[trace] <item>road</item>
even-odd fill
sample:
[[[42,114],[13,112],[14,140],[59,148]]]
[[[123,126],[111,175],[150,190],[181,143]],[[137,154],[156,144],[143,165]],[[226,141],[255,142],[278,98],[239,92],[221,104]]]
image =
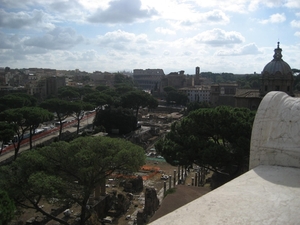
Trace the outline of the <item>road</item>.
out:
[[[34,146],[38,145],[46,141],[58,136],[59,132],[59,126],[45,131],[39,134],[34,135],[32,139],[32,143],[33,145]],[[15,146],[11,145],[5,148],[0,156],[0,162],[4,161],[13,156],[14,156],[14,147]],[[68,121],[67,123],[63,124],[63,132],[67,131],[72,132],[76,132],[77,128],[75,125],[77,125],[77,120],[72,120],[74,121]],[[91,124],[94,118],[95,114],[96,113],[92,113],[85,116],[84,117],[80,122],[80,128],[87,126],[90,122]],[[29,137],[21,142],[21,146],[19,152],[20,153],[21,152],[29,149]]]

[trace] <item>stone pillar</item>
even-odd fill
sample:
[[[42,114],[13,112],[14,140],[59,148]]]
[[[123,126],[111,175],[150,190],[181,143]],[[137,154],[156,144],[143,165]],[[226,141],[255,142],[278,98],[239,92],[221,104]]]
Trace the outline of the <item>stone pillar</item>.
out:
[[[199,186],[197,185],[198,179],[197,172],[195,172],[195,186]]]
[[[174,170],[174,176],[173,180],[174,178],[173,185],[175,188],[176,184],[176,170]]]
[[[182,164],[181,175],[181,184],[184,184],[184,169]]]
[[[153,188],[146,188],[145,193],[145,200],[144,211],[145,215],[150,216],[152,216],[157,209],[158,209],[159,205],[159,200],[157,196],[156,190]]]
[[[180,166],[178,166],[178,179],[177,180],[179,185],[180,183]]]
[[[172,175],[169,175],[169,189],[171,189],[171,187]]]
[[[166,193],[166,181],[164,181],[164,197]]]

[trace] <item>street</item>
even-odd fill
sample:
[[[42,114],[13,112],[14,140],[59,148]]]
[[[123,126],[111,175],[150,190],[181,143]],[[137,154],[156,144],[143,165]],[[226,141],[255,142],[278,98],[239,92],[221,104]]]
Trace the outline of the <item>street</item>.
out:
[[[41,133],[37,134],[32,137],[32,141],[33,147],[53,138],[53,137],[57,137],[59,133],[59,126],[58,126],[51,129],[45,131]],[[14,150],[14,146],[13,144],[3,149],[2,155],[1,153],[0,158],[0,162],[4,161],[8,159],[13,156],[14,156],[15,152]],[[72,132],[76,132],[77,128],[76,126],[78,121],[73,119],[63,124],[63,132],[67,131]],[[93,121],[95,114],[96,113],[92,113],[85,115],[81,121],[80,122],[80,127],[84,127],[86,126]],[[29,150],[29,138],[22,140],[19,152],[19,153],[25,150]]]

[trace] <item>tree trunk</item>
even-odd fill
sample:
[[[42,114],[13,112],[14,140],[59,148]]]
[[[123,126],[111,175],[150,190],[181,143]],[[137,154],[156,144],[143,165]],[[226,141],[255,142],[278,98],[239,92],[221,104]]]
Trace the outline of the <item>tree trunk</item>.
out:
[[[77,135],[79,133],[80,123],[80,119],[78,117],[77,119]]]
[[[80,222],[80,225],[85,225],[86,220],[88,219],[86,215],[87,215],[87,203],[89,199],[91,193],[89,191],[87,194],[86,192],[81,206]]]
[[[32,148],[32,138],[34,134],[34,132],[32,132],[32,127],[30,127],[30,131],[29,129],[30,132],[29,137],[30,151]]]

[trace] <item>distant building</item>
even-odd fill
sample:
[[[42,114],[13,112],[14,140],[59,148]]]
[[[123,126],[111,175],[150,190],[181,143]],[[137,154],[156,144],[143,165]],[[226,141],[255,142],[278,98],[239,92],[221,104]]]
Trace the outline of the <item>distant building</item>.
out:
[[[258,90],[253,90],[239,89],[236,94],[235,99],[235,107],[245,107],[255,111],[258,107],[262,99],[268,92],[273,91],[280,91],[284,92],[293,97],[295,96],[293,91],[293,87],[294,83],[293,73],[290,67],[286,62],[282,60],[282,53],[281,55],[282,50],[279,46],[280,43],[278,41],[277,47],[274,51],[273,60],[266,65],[261,73],[260,82],[261,80],[260,89]]]
[[[235,98],[235,102],[236,107],[249,108],[247,109],[253,110],[257,110],[258,107],[262,99],[260,95],[259,90],[247,89],[237,89],[237,90]]]
[[[226,105],[234,107],[235,105],[235,97],[238,86],[238,84],[236,83],[221,83],[217,84],[212,84],[211,87],[211,94],[210,98],[212,106]]]
[[[134,69],[133,72],[133,78],[134,82],[139,88],[144,90],[153,91],[157,90],[160,86],[161,79],[165,76],[164,71],[161,69],[144,69],[146,70],[140,69]]]
[[[102,85],[112,87],[114,86],[114,80],[115,82],[114,75],[114,74],[107,72],[96,71],[91,74],[90,75],[91,83],[92,81],[95,87]]]
[[[66,78],[64,77],[47,77],[46,80],[46,96],[55,95],[57,95],[58,91],[59,88],[62,87],[66,86]]]
[[[210,93],[211,89],[209,85],[202,85],[200,86],[196,86],[180,88],[179,91],[180,91],[186,94],[189,100],[189,102],[196,102],[203,103],[201,102],[210,103]]]

